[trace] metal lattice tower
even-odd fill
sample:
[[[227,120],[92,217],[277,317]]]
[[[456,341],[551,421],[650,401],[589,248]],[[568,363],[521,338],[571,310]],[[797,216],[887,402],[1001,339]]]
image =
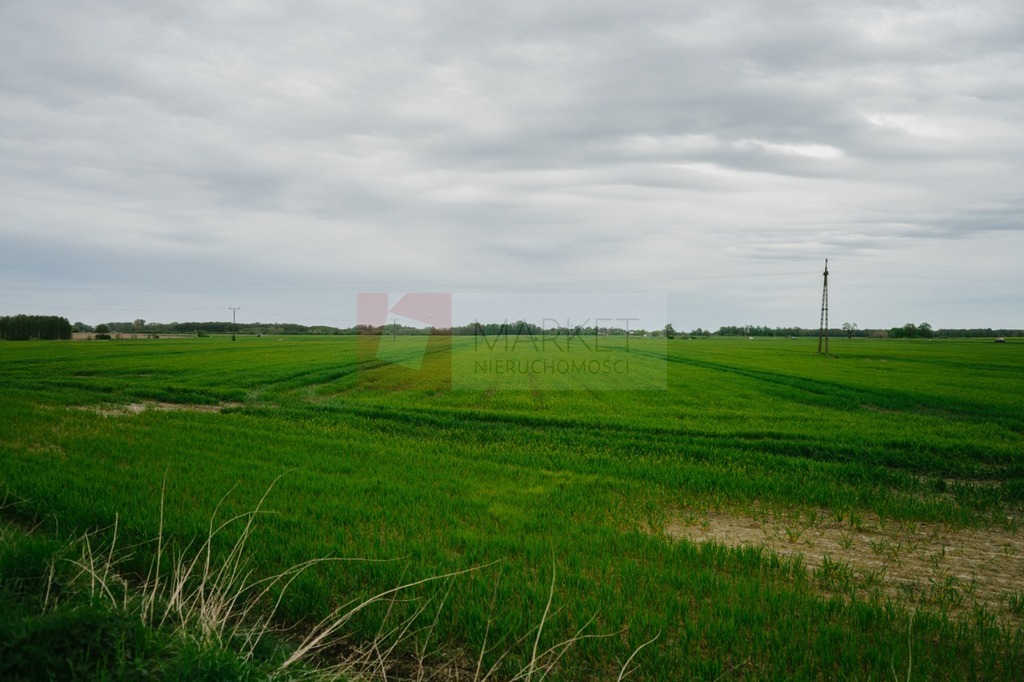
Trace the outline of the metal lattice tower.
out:
[[[821,315],[819,330],[819,335],[818,354],[823,353],[828,354],[829,339],[828,318],[828,277],[827,258],[825,261],[825,269],[823,275],[824,279],[822,300]]]
[[[241,307],[228,307],[232,312],[232,341],[235,341],[235,337],[237,330],[237,325],[235,321],[236,317],[236,313]]]

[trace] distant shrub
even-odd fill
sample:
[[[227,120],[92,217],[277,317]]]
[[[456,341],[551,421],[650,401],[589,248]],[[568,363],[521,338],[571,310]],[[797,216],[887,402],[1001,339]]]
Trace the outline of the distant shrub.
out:
[[[203,338],[204,337],[208,337],[209,333],[205,330],[200,328],[197,332],[197,337]]]
[[[94,338],[98,340],[110,340],[112,336],[108,333],[98,333],[96,334],[95,334]]]

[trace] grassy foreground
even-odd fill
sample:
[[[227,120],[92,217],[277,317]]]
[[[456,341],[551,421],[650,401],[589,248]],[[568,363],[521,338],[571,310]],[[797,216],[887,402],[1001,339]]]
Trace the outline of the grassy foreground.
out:
[[[624,669],[635,679],[845,677],[1014,678],[1024,666],[1020,605],[1023,584],[1006,581],[1003,609],[967,603],[971,576],[959,576],[942,592],[924,583],[909,599],[870,585],[886,579],[847,565],[850,581],[830,581],[791,556],[716,542],[691,542],[671,530],[720,518],[773,515],[812,527],[822,516],[857,533],[865,521],[900,528],[923,524],[1017,537],[1024,513],[1024,345],[985,342],[832,340],[833,358],[814,355],[814,340],[675,340],[667,346],[667,390],[495,390],[484,385],[461,391],[428,358],[413,383],[361,357],[354,338],[241,338],[0,344],[0,481],[9,503],[2,514],[19,524],[38,523],[54,558],[83,533],[109,548],[117,522],[118,572],[144,593],[161,547],[159,574],[173,575],[174,563],[208,538],[212,519],[246,518],[267,494],[247,540],[245,569],[257,580],[325,556],[361,560],[319,562],[260,596],[250,615],[270,612],[300,640],[320,621],[400,585],[416,585],[354,613],[324,660],[343,658],[369,642],[385,642],[399,674],[421,658],[430,670],[454,665],[469,679],[479,670],[506,677],[528,670],[547,651],[553,677],[613,679]],[[58,608],[27,588],[49,561],[23,559],[19,549],[0,574],[0,599],[15,600],[26,621]],[[271,674],[287,655],[274,651],[250,668],[223,668],[223,677]],[[27,624],[20,634],[0,630],[2,647],[47,645]],[[228,533],[209,543],[213,562],[231,558],[234,541]],[[24,532],[10,529],[1,536],[6,546],[25,546]],[[154,645],[152,661],[168,660],[165,647]],[[650,352],[639,339],[630,352]],[[176,649],[172,660],[194,660]]]

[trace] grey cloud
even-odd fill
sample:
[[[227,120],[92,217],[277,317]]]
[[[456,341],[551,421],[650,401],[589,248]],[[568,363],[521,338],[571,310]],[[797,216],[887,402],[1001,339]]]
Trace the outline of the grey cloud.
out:
[[[861,3],[736,1],[711,4],[660,2],[336,2],[262,3],[99,2],[84,6],[16,0],[0,6],[0,170],[7,197],[0,205],[0,238],[12,257],[28,263],[43,257],[23,237],[100,249],[108,266],[143,262],[203,280],[212,262],[233,259],[240,267],[304,281],[440,281],[455,270],[463,282],[486,284],[502,273],[569,273],[622,285],[609,271],[638,272],[699,264],[784,263],[844,256],[866,262],[918,242],[954,254],[964,237],[1018,236],[1024,134],[1019,125],[1024,66],[1024,10],[1010,1]]]

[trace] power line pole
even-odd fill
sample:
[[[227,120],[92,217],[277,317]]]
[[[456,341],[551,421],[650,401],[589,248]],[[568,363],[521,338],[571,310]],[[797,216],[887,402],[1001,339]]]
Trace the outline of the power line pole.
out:
[[[236,340],[237,325],[236,322],[236,313],[241,307],[228,307],[232,312],[232,324],[233,330],[232,337],[232,341]]]
[[[825,260],[825,269],[823,275],[824,280],[822,302],[821,315],[819,331],[819,338],[818,353],[821,354],[824,345],[824,353],[828,355],[829,336],[828,323],[828,278],[827,257]]]

